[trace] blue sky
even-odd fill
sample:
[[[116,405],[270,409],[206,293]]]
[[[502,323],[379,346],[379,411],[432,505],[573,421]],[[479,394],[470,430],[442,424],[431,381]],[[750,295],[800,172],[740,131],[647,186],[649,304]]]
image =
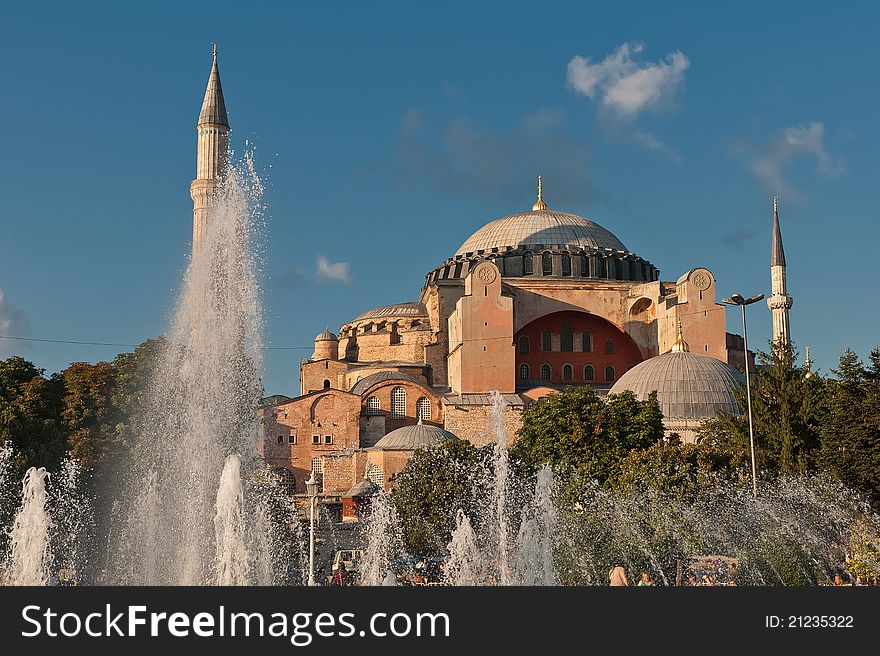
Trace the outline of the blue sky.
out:
[[[165,331],[192,238],[189,184],[195,173],[195,124],[211,64],[211,42],[216,39],[234,149],[252,148],[267,188],[264,282],[267,346],[310,346],[317,331],[338,326],[368,308],[417,298],[426,273],[454,252],[469,234],[492,219],[531,207],[536,174],[543,173],[548,206],[595,219],[673,280],[695,265],[712,269],[722,292],[768,293],[772,193],[778,192],[792,296],[792,338],[827,372],[847,345],[863,355],[878,342],[879,306],[871,300],[880,238],[878,168],[877,10],[867,3],[836,5],[840,13],[823,12],[806,3],[676,3],[434,3],[164,3],[7,5],[0,28],[0,123],[4,128],[0,179],[0,335],[133,344]],[[52,372],[74,361],[111,359],[119,348],[0,340],[0,357],[19,353]],[[299,360],[308,350],[267,351],[264,380],[269,393],[297,393]],[[762,303],[750,309],[750,344],[763,347],[770,332],[770,313]],[[739,315],[730,311],[728,328],[739,333]]]

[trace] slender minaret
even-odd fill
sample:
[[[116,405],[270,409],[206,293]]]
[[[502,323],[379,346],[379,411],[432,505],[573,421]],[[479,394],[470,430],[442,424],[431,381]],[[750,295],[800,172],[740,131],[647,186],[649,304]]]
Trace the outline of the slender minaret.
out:
[[[193,252],[206,234],[209,207],[218,182],[223,173],[226,163],[229,126],[218,69],[216,44],[213,45],[213,64],[197,125],[197,177],[191,184],[191,196],[194,202],[193,225]]]
[[[778,198],[774,194],[774,211],[772,245],[770,269],[771,273],[771,296],[767,299],[768,306],[772,313],[773,329],[773,345],[790,345],[790,333],[789,310],[792,306],[794,300],[787,294],[786,266],[778,215]]]

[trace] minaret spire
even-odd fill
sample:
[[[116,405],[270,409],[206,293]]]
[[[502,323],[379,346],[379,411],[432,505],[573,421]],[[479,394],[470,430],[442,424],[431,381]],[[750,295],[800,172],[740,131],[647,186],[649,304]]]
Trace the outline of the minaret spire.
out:
[[[767,300],[768,306],[772,313],[773,331],[773,345],[789,346],[790,342],[790,331],[789,310],[793,304],[793,300],[787,293],[786,263],[781,234],[778,212],[778,197],[774,195],[774,209],[771,256],[770,268],[771,274],[771,295]]]
[[[198,142],[197,151],[197,178],[192,182],[190,190],[194,205],[193,232],[193,250],[197,247],[205,235],[207,229],[209,208],[214,192],[226,166],[229,125],[220,79],[217,58],[216,42],[212,47],[213,62],[197,125]]]

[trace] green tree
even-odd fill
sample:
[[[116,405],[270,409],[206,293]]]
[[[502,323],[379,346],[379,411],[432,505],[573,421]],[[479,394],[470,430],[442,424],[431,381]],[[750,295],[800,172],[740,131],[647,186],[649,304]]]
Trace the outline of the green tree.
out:
[[[822,468],[849,485],[869,495],[875,503],[880,503],[880,349],[876,348],[870,353],[870,365],[866,368],[857,354],[847,348],[841,357],[838,368],[834,372],[836,379],[828,382],[827,413],[823,422],[820,461]]]
[[[11,442],[14,452],[13,476],[20,478],[26,468],[33,466],[44,466],[51,470],[58,467],[67,449],[66,434],[60,416],[63,393],[63,382],[56,377],[46,379],[44,372],[20,356],[14,356],[0,362],[0,443]]]
[[[714,444],[683,444],[678,441],[661,441],[645,449],[632,451],[621,463],[615,482],[615,487],[637,491],[650,489],[685,500],[693,499],[703,491],[713,489],[726,482],[737,483],[747,481],[750,476],[748,455],[745,451],[719,447]]]
[[[596,480],[601,484],[615,480],[623,460],[634,450],[647,448],[661,440],[664,434],[663,417],[655,393],[647,401],[639,401],[630,391],[600,399],[590,387],[568,387],[562,392],[545,396],[531,405],[523,414],[522,426],[518,433],[519,438],[511,450],[511,455],[521,471],[532,472],[544,464],[551,464],[555,474],[576,488],[584,481]]]
[[[469,515],[473,523],[478,524],[480,514],[475,512],[481,500],[485,498],[491,469],[491,447],[476,448],[470,441],[447,442],[435,447],[416,451],[395,479],[396,484],[391,497],[403,525],[405,542],[410,553],[425,554],[443,554],[454,530],[456,513],[460,509]]]
[[[816,471],[820,443],[820,433],[825,393],[825,381],[816,375],[807,376],[807,371],[796,363],[797,355],[792,346],[771,349],[770,353],[758,352],[758,373],[751,376],[752,404],[756,459],[759,470],[795,475]],[[721,449],[730,449],[733,453],[750,452],[747,412],[739,417],[722,415],[705,423],[699,431],[699,440]],[[747,401],[744,385],[737,396],[741,406],[745,411]]]

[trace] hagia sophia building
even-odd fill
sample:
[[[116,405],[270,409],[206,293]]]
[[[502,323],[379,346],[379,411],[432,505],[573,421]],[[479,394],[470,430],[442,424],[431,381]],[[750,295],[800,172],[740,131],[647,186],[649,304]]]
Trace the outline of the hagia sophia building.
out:
[[[416,449],[449,440],[468,440],[480,446],[494,441],[491,392],[503,395],[503,425],[513,440],[524,408],[539,397],[572,385],[591,385],[600,395],[631,389],[640,399],[657,390],[667,430],[693,442],[698,425],[719,412],[742,414],[734,394],[747,360],[742,337],[726,332],[725,306],[720,303],[712,270],[699,265],[666,282],[652,262],[633,252],[614,233],[590,219],[549,206],[539,176],[536,201],[522,212],[493,220],[476,229],[450,257],[427,272],[417,298],[367,310],[340,326],[337,334],[325,329],[315,337],[313,354],[300,362],[300,396],[268,396],[260,409],[264,439],[257,449],[293,493],[303,493],[309,473],[316,472],[325,496],[350,500],[366,488],[393,487],[393,479]],[[211,196],[223,169],[229,128],[215,51],[213,65],[198,123],[197,178],[190,187],[194,205],[194,249],[208,226]],[[767,301],[772,312],[774,340],[788,342],[791,300],[786,287],[786,269],[777,209],[774,202],[771,257],[772,294]]]

